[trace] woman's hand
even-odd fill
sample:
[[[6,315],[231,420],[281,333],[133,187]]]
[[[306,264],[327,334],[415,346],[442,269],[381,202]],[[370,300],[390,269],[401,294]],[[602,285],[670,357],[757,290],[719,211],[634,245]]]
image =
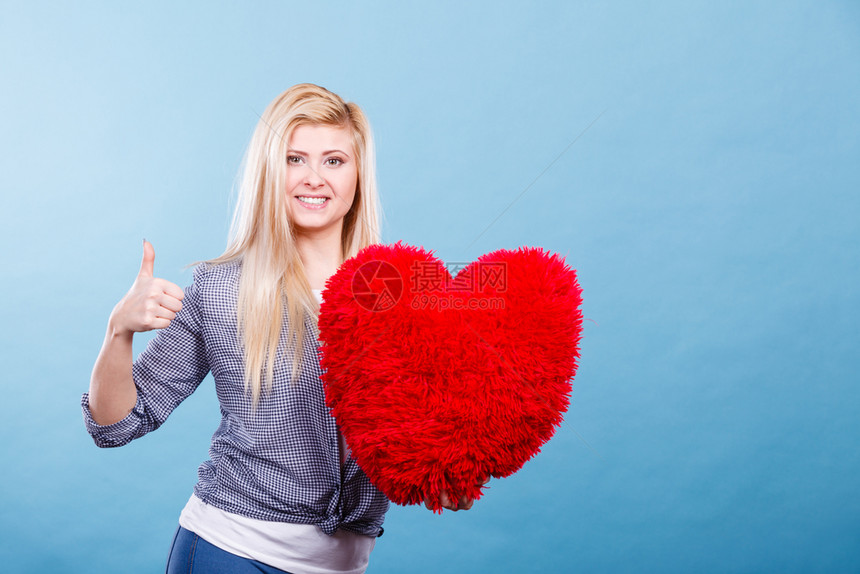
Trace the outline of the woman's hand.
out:
[[[443,508],[455,511],[462,510],[469,510],[472,506],[475,500],[465,496],[461,497],[457,502],[452,501],[447,490],[442,490],[440,493],[440,497],[439,501]],[[425,507],[430,510],[434,510],[434,505],[431,499],[429,497],[424,500]],[[480,485],[482,487],[486,485],[490,480],[491,477],[487,477]]]
[[[102,425],[112,424],[124,418],[136,403],[137,393],[133,378],[132,367],[133,363],[132,346],[134,333],[167,327],[181,308],[184,294],[181,288],[171,282],[153,277],[154,251],[152,245],[145,241],[143,260],[137,278],[129,291],[115,307],[110,317],[104,343],[95,364],[90,382],[89,399],[90,411],[95,422]]]
[[[166,328],[182,307],[183,290],[172,282],[153,277],[155,253],[152,245],[145,240],[143,247],[144,252],[140,270],[130,290],[115,307],[109,319],[109,329],[116,336],[129,336],[136,332]]]

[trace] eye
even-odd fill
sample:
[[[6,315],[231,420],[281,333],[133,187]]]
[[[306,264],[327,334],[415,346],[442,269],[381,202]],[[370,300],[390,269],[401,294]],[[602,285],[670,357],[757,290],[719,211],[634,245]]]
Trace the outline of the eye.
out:
[[[327,158],[325,161],[325,165],[332,167],[338,166],[344,163],[344,162],[341,158],[335,157],[330,157],[332,158]]]
[[[287,157],[287,161],[288,165],[298,165],[302,163],[303,162],[303,158],[299,156],[292,155],[288,155]]]

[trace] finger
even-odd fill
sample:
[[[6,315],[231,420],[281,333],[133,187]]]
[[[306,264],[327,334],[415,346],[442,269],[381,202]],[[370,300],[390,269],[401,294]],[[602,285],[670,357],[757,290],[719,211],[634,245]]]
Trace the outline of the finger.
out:
[[[160,329],[163,329],[169,326],[171,321],[169,319],[158,317],[154,317],[144,322],[144,331]]]
[[[466,496],[460,498],[458,506],[459,509],[468,510],[473,506],[474,500]]]
[[[440,493],[440,504],[445,508],[454,509],[450,499],[448,495],[447,491],[443,490]]]
[[[158,304],[171,310],[177,314],[182,307],[182,297],[176,297],[183,294],[181,289],[169,281],[165,281],[162,279],[153,279],[152,285],[152,289],[154,293],[153,298]]]
[[[158,302],[162,308],[163,307],[175,313],[179,312],[182,308],[182,302],[176,298],[168,294],[163,294],[159,297]]]
[[[148,241],[144,240],[143,245],[143,257],[138,277],[148,278],[152,278],[154,271],[154,261],[155,255],[153,246]]]
[[[167,308],[163,306],[156,311],[156,318],[163,319],[167,319],[165,320],[171,321],[176,317],[176,313]]]
[[[164,293],[180,301],[184,298],[184,290],[177,285],[171,282],[165,280],[161,280],[160,283],[161,288]]]

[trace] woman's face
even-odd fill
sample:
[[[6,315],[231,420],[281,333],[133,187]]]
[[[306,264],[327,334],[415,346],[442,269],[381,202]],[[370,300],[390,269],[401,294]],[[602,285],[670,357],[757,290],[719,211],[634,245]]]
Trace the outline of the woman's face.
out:
[[[351,207],[354,200],[358,180],[357,159],[353,151],[352,136],[350,128],[314,125],[303,125],[296,128],[290,137],[287,156],[287,190],[289,214],[297,231],[303,234],[316,234],[330,232],[340,234],[344,217]]]

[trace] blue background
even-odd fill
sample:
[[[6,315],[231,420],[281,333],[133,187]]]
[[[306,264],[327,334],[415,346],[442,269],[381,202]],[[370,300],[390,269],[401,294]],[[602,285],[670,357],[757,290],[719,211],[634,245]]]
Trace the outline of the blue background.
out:
[[[564,254],[581,275],[586,320],[581,363],[566,421],[542,453],[513,477],[497,481],[471,512],[436,516],[421,507],[392,507],[369,572],[860,572],[860,335],[860,193],[860,5],[856,2],[507,2],[459,4],[445,1],[412,6],[393,2],[146,3],[143,7],[91,2],[75,6],[4,2],[0,19],[0,153],[3,301],[0,508],[0,565],[7,572],[156,572],[162,570],[170,540],[219,416],[210,378],[157,432],[121,449],[98,450],[84,431],[78,407],[112,307],[135,279],[144,236],[156,246],[156,274],[183,285],[190,283],[189,263],[219,255],[226,243],[234,177],[259,113],[282,89],[301,81],[317,82],[364,106],[375,128],[387,243],[400,239],[434,249],[447,262],[462,262],[499,248],[536,244]]]

